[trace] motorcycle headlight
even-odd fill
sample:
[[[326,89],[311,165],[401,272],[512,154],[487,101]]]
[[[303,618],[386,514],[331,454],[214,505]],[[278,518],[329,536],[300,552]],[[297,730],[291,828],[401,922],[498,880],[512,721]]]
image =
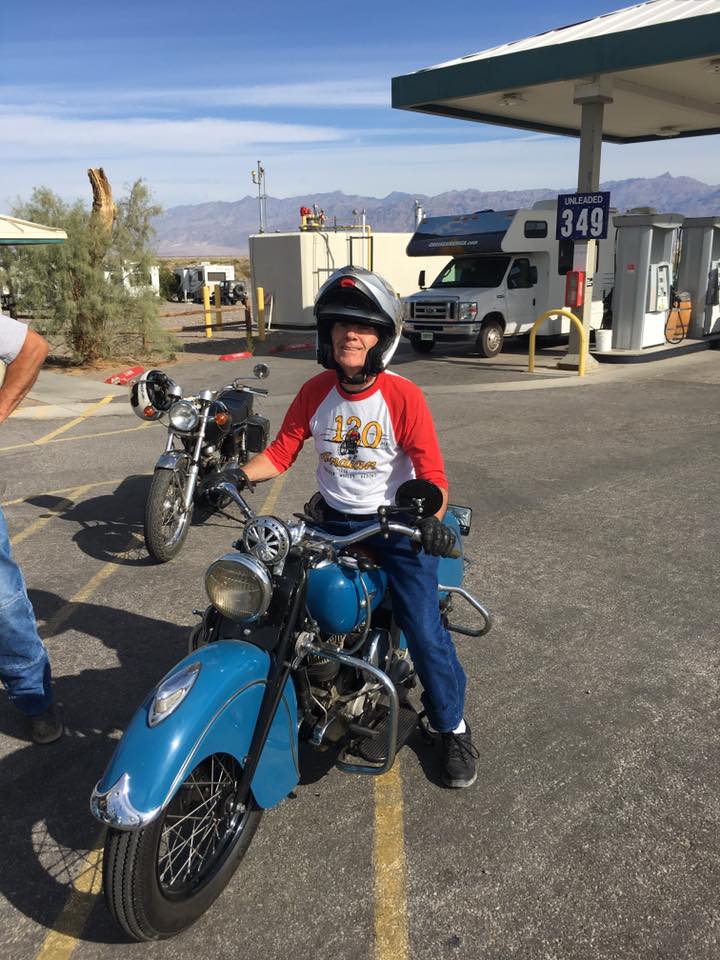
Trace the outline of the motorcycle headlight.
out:
[[[207,594],[211,602],[223,615],[236,622],[249,622],[257,619],[265,613],[269,605],[272,594],[272,581],[266,568],[255,558],[244,554],[228,553],[212,563],[206,572],[205,585]]]
[[[199,415],[197,411],[190,401],[185,400],[181,400],[173,404],[168,415],[169,420],[171,427],[179,432],[192,432],[198,424],[199,419]]]
[[[459,305],[459,321],[472,321],[476,319],[478,310],[476,302],[461,302]]]

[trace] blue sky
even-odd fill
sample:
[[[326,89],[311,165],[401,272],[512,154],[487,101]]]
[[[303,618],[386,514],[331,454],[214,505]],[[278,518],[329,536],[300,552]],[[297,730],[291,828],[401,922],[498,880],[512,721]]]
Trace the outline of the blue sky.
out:
[[[249,175],[258,158],[265,164],[268,194],[282,197],[335,190],[383,197],[394,190],[431,194],[453,189],[509,189],[571,186],[577,171],[577,143],[574,139],[524,135],[502,128],[418,115],[390,108],[391,77],[626,6],[619,0],[515,0],[442,3],[362,0],[351,5],[324,0],[191,3],[181,0],[6,0],[0,25],[0,213],[37,185],[47,185],[66,198],[89,197],[86,167],[103,165],[117,194],[137,177],[144,177],[164,206],[239,198],[255,192]],[[603,180],[671,173],[717,182],[718,137],[603,149]]]

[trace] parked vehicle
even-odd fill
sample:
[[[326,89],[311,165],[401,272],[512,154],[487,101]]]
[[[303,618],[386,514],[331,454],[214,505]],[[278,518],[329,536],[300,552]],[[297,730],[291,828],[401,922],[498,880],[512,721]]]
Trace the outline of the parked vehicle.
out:
[[[211,264],[206,262],[198,265],[193,265],[174,268],[179,281],[178,300],[185,301],[202,302],[203,296],[203,287],[209,287],[211,294],[215,284],[222,284],[226,281],[235,281],[235,267],[230,264]]]
[[[194,922],[225,888],[248,848],[263,813],[286,797],[300,779],[298,740],[337,750],[337,766],[346,772],[377,775],[391,769],[397,751],[419,722],[409,696],[416,679],[402,636],[393,623],[385,573],[368,555],[352,549],[377,533],[389,532],[420,540],[414,519],[434,513],[442,501],[440,490],[426,481],[412,480],[399,488],[395,506],[379,507],[377,520],[347,536],[330,535],[304,514],[287,523],[274,516],[256,516],[233,485],[220,484],[248,517],[241,542],[209,566],[204,580],[210,603],[190,637],[190,654],[167,674],[137,710],[91,798],[92,813],[107,827],[103,865],[104,894],[110,912],[127,934],[139,941],[171,937]],[[463,554],[459,533],[469,531],[471,510],[450,506],[445,519],[458,537],[453,559],[440,559],[439,603],[448,629],[478,638],[489,631],[492,619],[486,608],[462,588]],[[455,597],[465,599],[480,615],[481,625],[473,629],[448,622]]]
[[[246,283],[242,281],[226,280],[220,283],[220,297],[222,305],[234,305],[238,304],[243,305],[247,304],[248,296],[248,292]],[[213,285],[210,298],[211,302],[215,304],[215,285]]]
[[[267,390],[248,385],[240,378],[216,391],[203,390],[196,396],[183,397],[182,388],[161,370],[149,370],[132,384],[130,398],[133,411],[144,421],[167,420],[167,439],[165,449],[156,464],[145,507],[144,536],[149,555],[158,562],[167,562],[178,554],[188,534],[196,502],[207,496],[208,478],[215,480],[228,468],[241,466],[250,456],[263,450],[267,444],[269,421],[253,412],[253,397],[267,395]],[[256,378],[263,379],[270,375],[267,365],[259,363],[253,369]]]
[[[406,250],[409,256],[453,256],[429,287],[425,289],[425,271],[421,271],[418,280],[419,291],[403,299],[405,314],[404,335],[417,352],[428,353],[439,343],[473,343],[480,356],[491,357],[500,353],[505,338],[528,333],[539,316],[554,308],[561,308],[565,301],[565,275],[573,268],[574,242],[556,240],[556,201],[541,201],[531,209],[499,211],[487,210],[467,215],[429,218],[420,222]],[[610,225],[607,239],[597,243],[597,258],[593,287],[592,328],[600,328],[603,316],[603,301],[614,285],[615,227]],[[544,322],[538,330],[539,336],[568,334],[570,322],[567,318],[555,316]]]

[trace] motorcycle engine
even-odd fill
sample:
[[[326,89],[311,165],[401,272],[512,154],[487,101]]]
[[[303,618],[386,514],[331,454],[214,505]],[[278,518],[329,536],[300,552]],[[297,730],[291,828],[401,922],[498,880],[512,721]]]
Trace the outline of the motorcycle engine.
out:
[[[327,688],[331,687],[340,672],[341,664],[337,661],[318,655],[307,656],[306,665],[306,672],[309,683],[313,686]],[[341,649],[344,645],[345,635],[335,635],[326,638],[325,642]]]

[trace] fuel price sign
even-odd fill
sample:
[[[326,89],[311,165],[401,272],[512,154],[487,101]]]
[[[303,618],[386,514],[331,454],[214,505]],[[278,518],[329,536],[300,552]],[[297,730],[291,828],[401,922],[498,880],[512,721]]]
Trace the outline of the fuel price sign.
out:
[[[610,192],[599,192],[587,194],[568,194],[558,195],[557,210],[556,240],[587,241],[607,238]]]

